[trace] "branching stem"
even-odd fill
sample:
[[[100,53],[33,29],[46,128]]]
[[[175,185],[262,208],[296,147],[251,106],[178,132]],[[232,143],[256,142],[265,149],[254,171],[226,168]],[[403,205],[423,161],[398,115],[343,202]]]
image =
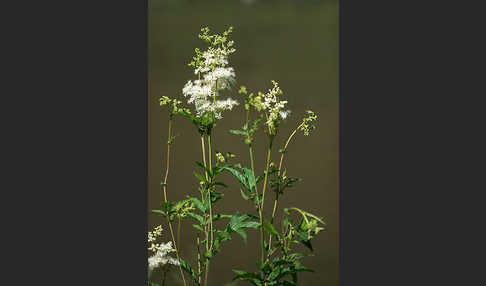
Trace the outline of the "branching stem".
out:
[[[169,120],[168,137],[167,151],[166,170],[163,186],[164,202],[166,203],[168,202],[167,197],[167,182],[170,164],[170,149],[172,138],[172,119],[170,116]],[[180,261],[179,250],[177,246],[170,219],[170,217],[168,217],[168,223],[171,234],[171,236],[178,261]],[[182,268],[182,267],[179,263],[179,268],[182,279],[185,286],[187,286]]]

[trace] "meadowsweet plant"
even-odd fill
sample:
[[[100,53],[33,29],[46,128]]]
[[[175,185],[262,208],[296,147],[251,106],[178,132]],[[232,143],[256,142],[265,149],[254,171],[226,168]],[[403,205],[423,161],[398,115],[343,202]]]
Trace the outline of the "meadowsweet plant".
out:
[[[237,78],[234,69],[229,66],[229,57],[235,52],[234,43],[229,37],[233,31],[231,27],[221,34],[211,34],[210,28],[204,27],[198,37],[207,45],[205,50],[196,49],[192,60],[188,65],[194,69],[194,78],[187,81],[181,91],[186,103],[180,100],[163,96],[160,100],[160,105],[168,109],[168,132],[165,174],[161,183],[163,198],[160,208],[152,211],[161,215],[168,225],[170,240],[164,243],[156,243],[162,235],[162,226],[156,227],[148,236],[150,257],[148,261],[149,277],[155,268],[162,268],[163,284],[168,271],[177,267],[183,285],[208,286],[211,261],[222,250],[224,243],[237,234],[246,242],[248,229],[259,231],[260,244],[259,259],[255,266],[245,265],[234,271],[236,280],[243,280],[257,286],[286,285],[298,285],[297,273],[311,270],[302,265],[301,260],[307,255],[294,251],[295,244],[302,244],[312,251],[311,239],[324,229],[324,222],[321,218],[306,211],[297,206],[285,206],[280,213],[282,218],[277,226],[276,216],[279,212],[279,200],[293,185],[302,179],[289,177],[284,166],[284,158],[294,137],[301,131],[307,137],[316,127],[317,115],[309,109],[302,120],[288,136],[284,144],[278,151],[279,163],[272,162],[272,153],[276,153],[273,140],[279,135],[279,126],[286,122],[291,112],[286,108],[287,102],[283,97],[284,93],[276,81],[271,81],[272,87],[265,92],[249,92],[245,86],[240,87],[237,94],[232,93]],[[173,134],[173,123],[177,117],[192,121],[200,137],[201,159],[197,159],[192,172],[199,182],[183,201],[172,201],[168,200],[168,188],[173,192],[179,191],[175,183],[171,184],[167,181],[170,167],[171,147],[176,138]],[[212,132],[225,113],[239,105],[238,101],[232,98],[238,98],[243,107],[244,120],[241,129],[228,130],[233,134],[241,136],[248,147],[250,166],[246,167],[234,161],[239,157],[229,152],[224,153],[215,151],[212,142]],[[227,192],[239,191],[242,198],[255,207],[255,213],[239,213],[236,207],[232,213],[224,214],[216,212],[215,205],[223,200],[223,189]],[[189,261],[180,255],[181,222],[186,219],[192,220],[197,233],[194,239],[195,261]],[[267,149],[266,162],[259,174],[254,162],[255,135],[258,131],[267,134],[267,141],[257,143]],[[229,172],[242,187],[238,190],[231,190],[219,177],[224,172]],[[265,218],[264,209],[271,201],[272,215]],[[225,221],[224,227],[218,229],[214,223],[220,220]]]

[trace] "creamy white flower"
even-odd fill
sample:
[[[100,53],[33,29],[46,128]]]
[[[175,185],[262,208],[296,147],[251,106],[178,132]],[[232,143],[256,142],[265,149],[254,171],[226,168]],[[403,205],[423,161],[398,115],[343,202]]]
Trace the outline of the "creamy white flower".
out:
[[[284,120],[290,115],[291,111],[292,110],[287,110],[285,111],[281,111],[279,112],[282,119],[284,119]]]
[[[217,90],[225,89],[229,88],[231,83],[234,82],[235,78],[235,73],[233,68],[231,67],[218,67],[204,75],[204,80],[210,85],[214,87],[216,84]]]
[[[204,64],[206,67],[211,66],[220,66],[225,67],[228,63],[227,57],[229,53],[224,50],[218,49],[213,49],[203,52]]]
[[[167,255],[167,254],[162,251],[158,251],[156,254],[148,258],[148,266],[150,271],[151,271],[156,268],[167,264],[171,264],[177,266],[181,265],[180,264],[179,260],[176,259]]]
[[[204,115],[210,115],[217,119],[222,119],[221,113],[225,110],[230,110],[239,103],[232,99],[220,100],[216,99],[222,90],[230,89],[235,80],[235,72],[233,68],[228,66],[228,59],[229,55],[235,52],[233,40],[224,45],[224,41],[216,45],[207,39],[209,31],[203,30],[205,38],[210,45],[207,50],[202,52],[196,51],[196,60],[189,65],[196,67],[194,73],[198,76],[198,80],[188,81],[182,90],[184,96],[188,98],[188,103],[195,105],[196,112],[196,116],[200,117]],[[231,29],[224,33],[230,33]]]
[[[188,102],[188,103],[192,103],[199,100],[205,100],[208,98],[212,96],[213,92],[211,86],[200,80],[195,80],[193,83],[190,79],[184,87],[182,91],[185,97],[189,97]]]
[[[176,259],[168,255],[170,253],[175,252],[175,250],[172,246],[172,242],[170,241],[166,243],[156,244],[152,244],[152,248],[156,249],[155,250],[155,254],[152,256],[148,258],[148,264],[150,271],[151,271],[156,268],[163,265],[170,264],[178,266],[180,262]]]

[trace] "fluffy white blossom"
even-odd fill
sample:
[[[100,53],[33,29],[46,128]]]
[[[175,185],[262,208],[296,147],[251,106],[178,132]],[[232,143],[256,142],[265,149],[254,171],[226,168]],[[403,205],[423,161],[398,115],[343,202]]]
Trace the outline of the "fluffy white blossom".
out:
[[[287,111],[280,111],[279,113],[281,117],[281,118],[285,120],[290,114],[292,112],[289,110],[285,110]]]
[[[190,80],[186,83],[186,84],[183,89],[183,94],[185,97],[189,97],[188,102],[189,103],[196,103],[197,101],[206,100],[211,97],[211,96],[213,92],[211,85],[206,83],[206,82],[199,80],[195,80],[194,82]]]
[[[207,84],[215,86],[218,90],[222,89],[229,88],[231,83],[235,80],[235,73],[233,68],[231,67],[218,67],[204,75],[204,79],[207,83]]]
[[[269,128],[270,133],[274,135],[276,134],[276,131],[280,123],[280,120],[285,119],[290,115],[291,111],[289,110],[284,110],[285,106],[288,102],[279,98],[283,93],[279,87],[277,82],[273,81],[273,88],[268,90],[266,94],[260,93],[258,97],[258,100],[254,100],[254,104],[257,109],[264,109],[267,113],[267,119],[266,123]]]
[[[233,47],[234,41],[227,41],[227,36],[231,33],[232,27],[222,34],[224,36],[216,35],[210,35],[208,27],[202,29],[203,34],[198,36],[209,44],[208,50],[202,52],[196,49],[196,58],[189,64],[195,68],[194,73],[199,76],[197,80],[189,80],[182,90],[183,95],[187,98],[189,104],[195,104],[196,114],[198,117],[210,115],[217,119],[222,119],[222,111],[230,110],[239,103],[230,98],[223,100],[218,99],[222,90],[230,89],[235,80],[235,73],[233,68],[228,66],[228,56],[236,51]]]
[[[159,244],[157,250],[154,255],[148,258],[148,262],[149,270],[151,271],[156,268],[163,265],[170,264],[178,266],[180,264],[178,260],[168,255],[169,253],[174,252],[175,252],[175,250],[172,246],[172,242],[168,241],[170,242]]]

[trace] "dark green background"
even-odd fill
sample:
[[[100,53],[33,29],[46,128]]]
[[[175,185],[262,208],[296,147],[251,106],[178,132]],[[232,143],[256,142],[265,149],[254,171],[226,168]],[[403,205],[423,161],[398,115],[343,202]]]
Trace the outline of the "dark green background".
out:
[[[282,126],[274,150],[280,148],[291,131],[301,120],[306,109],[311,109],[319,115],[318,128],[308,137],[299,134],[290,145],[284,164],[290,177],[302,177],[304,181],[296,184],[283,198],[280,205],[285,207],[296,206],[323,217],[327,224],[327,231],[320,233],[314,241],[314,255],[303,259],[304,264],[317,272],[301,274],[299,284],[304,286],[321,285],[338,286],[338,64],[338,0],[322,1],[257,1],[250,5],[237,0],[217,1],[173,1],[149,0],[149,21],[148,25],[149,49],[149,95],[148,118],[149,148],[148,154],[149,172],[149,210],[158,208],[162,198],[160,183],[164,170],[167,130],[167,112],[159,107],[158,100],[163,94],[184,100],[181,91],[188,79],[194,79],[193,70],[186,65],[191,59],[195,47],[204,48],[203,42],[196,37],[202,26],[206,25],[216,32],[222,32],[231,24],[234,28],[233,37],[237,51],[229,60],[236,72],[237,86],[245,85],[252,91],[265,91],[271,87],[270,79],[279,82],[292,113],[290,117]],[[183,199],[187,195],[198,196],[197,180],[192,174],[195,169],[194,161],[201,161],[200,139],[194,127],[180,117],[174,124],[175,133],[179,135],[174,143],[168,189],[169,200]],[[247,246],[239,236],[235,236],[212,261],[209,285],[220,286],[230,282],[233,277],[231,269],[255,270],[255,263],[259,257],[258,232],[249,230]],[[227,129],[238,129],[243,125],[244,113],[241,105],[231,112],[223,114],[224,118],[214,130],[214,145],[217,150],[234,152],[241,163],[249,167],[248,149],[239,136],[230,134]],[[233,178],[225,174],[222,179],[230,186],[225,191],[225,197],[215,206],[216,212],[231,213],[237,210],[241,212],[253,212],[252,206],[241,198],[238,185]],[[194,263],[194,232],[188,220],[183,226],[181,250],[183,257]],[[266,138],[261,134],[257,138],[255,156],[257,174],[264,170]],[[175,268],[166,285],[181,285]],[[161,223],[159,216],[148,214],[149,228]],[[274,195],[268,192],[265,212],[270,215]],[[241,102],[235,88],[229,95]],[[272,155],[272,161],[278,161],[280,155],[276,151]],[[166,227],[164,241],[170,241],[170,236]],[[234,285],[249,285],[244,282],[239,282]],[[154,272],[154,278],[161,273]]]

